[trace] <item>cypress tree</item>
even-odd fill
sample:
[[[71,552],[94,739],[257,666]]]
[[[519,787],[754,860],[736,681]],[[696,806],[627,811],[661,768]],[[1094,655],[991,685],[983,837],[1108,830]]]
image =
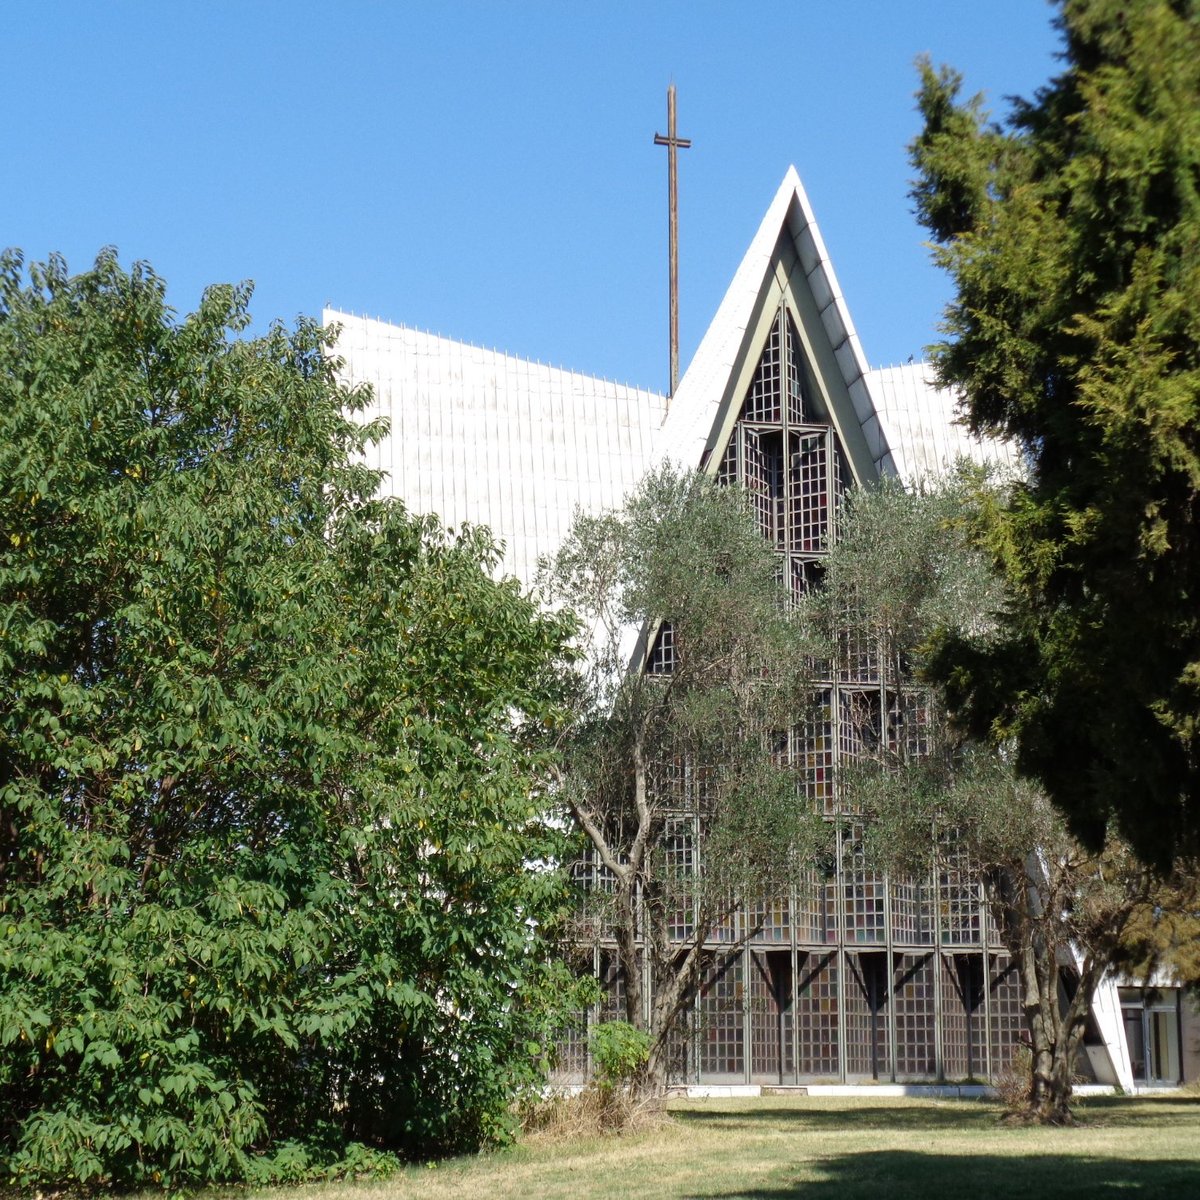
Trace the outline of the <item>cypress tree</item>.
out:
[[[980,531],[1014,591],[1001,639],[985,650],[947,639],[933,662],[962,721],[973,733],[1016,740],[1020,770],[1041,780],[1080,838],[1097,847],[1114,821],[1144,859],[1161,864],[1200,848],[1200,330],[1200,6],[1192,0],[1063,0],[1057,20],[1064,39],[1063,72],[1028,101],[1017,101],[1004,124],[992,123],[978,98],[962,100],[960,75],[923,63],[919,103],[926,125],[912,146],[917,211],[935,241],[935,256],[957,285],[935,356],[941,383],[962,389],[971,427],[1017,440],[1027,455],[1028,473],[1003,505],[991,505]]]

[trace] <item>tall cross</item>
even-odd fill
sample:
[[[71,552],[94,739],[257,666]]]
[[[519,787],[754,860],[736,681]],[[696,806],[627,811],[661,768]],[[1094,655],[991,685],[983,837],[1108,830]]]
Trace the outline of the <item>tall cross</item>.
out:
[[[668,147],[669,201],[670,319],[670,396],[674,394],[678,381],[678,219],[677,196],[677,148],[691,148],[691,140],[677,137],[676,124],[676,89],[673,83],[668,86],[668,132],[666,136],[655,133],[654,144]]]

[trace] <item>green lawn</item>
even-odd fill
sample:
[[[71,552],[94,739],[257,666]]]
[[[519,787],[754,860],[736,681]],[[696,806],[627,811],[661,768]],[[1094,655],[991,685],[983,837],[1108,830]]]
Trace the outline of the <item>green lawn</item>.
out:
[[[1200,1097],[1089,1100],[1079,1106],[1082,1127],[1059,1130],[1000,1125],[995,1105],[965,1101],[787,1098],[674,1102],[671,1122],[646,1134],[561,1144],[526,1144],[505,1152],[411,1169],[389,1183],[313,1188],[288,1194],[290,1200],[438,1200],[449,1197],[479,1197],[491,1200],[548,1200],[563,1197],[597,1200],[602,1197],[701,1197],[833,1200],[900,1198],[983,1200],[990,1197],[1118,1197],[1192,1200],[1200,1196]]]

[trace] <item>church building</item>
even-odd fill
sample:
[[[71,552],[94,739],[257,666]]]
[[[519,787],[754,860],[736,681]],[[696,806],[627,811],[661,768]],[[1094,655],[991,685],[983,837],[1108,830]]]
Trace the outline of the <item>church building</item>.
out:
[[[368,452],[368,464],[386,473],[384,488],[421,513],[436,513],[447,526],[486,524],[505,547],[500,570],[531,584],[540,558],[558,550],[577,511],[594,514],[617,508],[647,473],[667,460],[747,488],[760,525],[797,592],[813,585],[834,536],[838,496],[889,475],[911,485],[944,472],[962,457],[1015,467],[1017,452],[1003,443],[975,439],[956,420],[954,396],[934,388],[927,364],[869,369],[799,177],[789,168],[673,396],[641,390],[399,326],[327,309],[323,321],[340,327],[337,346],[347,380],[374,388],[373,416],[388,418],[391,433]],[[733,929],[715,935],[713,970],[696,1001],[674,1065],[676,1082],[697,1085],[768,1085],[992,1079],[1006,1066],[1024,1030],[1018,980],[983,902],[981,887],[964,868],[902,883],[865,869],[850,846],[839,845],[836,875],[810,892],[783,898],[741,953],[724,962],[718,939],[737,941]],[[830,668],[811,727],[791,752],[807,798],[830,815],[838,812],[837,765],[854,758],[864,719],[880,728],[892,707],[905,704],[869,655],[850,655]],[[1152,1079],[1145,1047],[1135,1081],[1118,988],[1106,983],[1094,1003],[1085,1066],[1097,1081],[1124,1085],[1181,1080],[1181,1025],[1163,1017],[1155,1027],[1171,1045],[1156,1060],[1172,1078]],[[591,953],[611,1001],[587,1018],[617,1015],[611,951],[597,929]],[[568,1077],[587,1070],[583,1023],[564,1047],[561,1066]]]

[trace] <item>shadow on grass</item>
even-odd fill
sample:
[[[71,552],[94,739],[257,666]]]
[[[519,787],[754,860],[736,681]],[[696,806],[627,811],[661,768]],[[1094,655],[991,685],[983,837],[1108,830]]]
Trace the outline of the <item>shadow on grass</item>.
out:
[[[786,1200],[793,1197],[809,1200],[911,1200],[958,1196],[986,1200],[996,1197],[1035,1197],[1039,1200],[1075,1198],[1135,1197],[1139,1200],[1178,1200],[1197,1195],[1197,1161],[1150,1160],[1144,1161],[1053,1155],[942,1155],[915,1151],[880,1151],[812,1160],[789,1179],[789,1168],[781,1168],[779,1183],[759,1183],[747,1190],[701,1193],[688,1200],[715,1200]]]
[[[1174,1123],[1186,1123],[1194,1126],[1198,1117],[1197,1109],[1200,1105],[1200,1095],[1177,1094],[1143,1096],[1132,1099],[1125,1097],[1090,1097],[1078,1103],[1075,1110],[1082,1120],[1102,1123],[1107,1116],[1118,1120],[1124,1125],[1152,1124],[1157,1127]]]
[[[731,1129],[762,1124],[776,1124],[798,1130],[844,1128],[851,1124],[856,1128],[935,1130],[946,1128],[960,1129],[965,1125],[975,1124],[994,1125],[998,1120],[999,1111],[995,1106],[971,1101],[957,1102],[951,1107],[902,1106],[894,1102],[841,1108],[811,1108],[801,1105],[785,1107],[778,1106],[749,1108],[742,1111],[671,1108],[671,1115],[681,1123],[695,1123],[713,1129]]]
[[[799,1131],[807,1129],[815,1131],[853,1126],[860,1129],[933,1131],[944,1130],[998,1126],[1002,1110],[995,1102],[964,1100],[937,1106],[918,1104],[908,1105],[886,1102],[849,1107],[765,1106],[741,1110],[671,1107],[672,1116],[681,1123],[700,1125],[715,1131],[775,1124]],[[1124,1126],[1147,1125],[1158,1129],[1177,1124],[1195,1130],[1200,1097],[1169,1096],[1157,1097],[1093,1097],[1077,1102],[1073,1111],[1081,1126],[1102,1127],[1109,1124]]]

